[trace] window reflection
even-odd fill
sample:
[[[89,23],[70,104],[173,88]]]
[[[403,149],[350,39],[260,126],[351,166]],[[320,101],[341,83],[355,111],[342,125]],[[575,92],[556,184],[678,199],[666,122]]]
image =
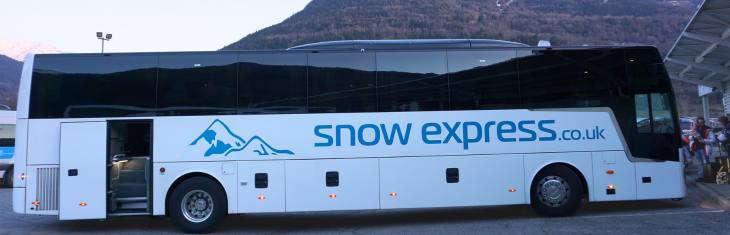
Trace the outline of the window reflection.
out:
[[[451,100],[452,109],[457,110],[480,110],[503,109],[512,109],[520,107],[520,102],[519,81],[517,75],[517,64],[515,59],[516,55],[516,51],[449,51],[448,55],[450,78]]]
[[[640,133],[651,133],[651,121],[649,111],[649,99],[647,94],[636,94],[634,97],[636,114],[637,132]]]
[[[154,115],[158,56],[100,56],[36,58],[34,62],[34,66],[29,114],[30,118],[70,118],[103,117],[148,116]]]
[[[378,111],[418,111],[449,110],[447,65],[445,52],[383,52],[377,54],[378,106]]]
[[[356,112],[372,112],[376,111],[375,76],[375,53],[320,53],[309,54],[309,95],[309,112],[314,113],[337,112],[337,113]]]
[[[651,107],[652,115],[654,123],[653,125],[654,133],[674,133],[674,124],[672,118],[672,110],[669,101],[669,97],[667,93],[651,93]]]
[[[158,97],[157,104],[158,110],[157,115],[210,115],[235,114],[236,102],[237,67],[238,55],[177,55],[173,56],[160,56],[159,61],[160,65],[159,74]]]
[[[239,114],[261,114],[284,113],[307,113],[307,54],[241,54],[239,57],[239,94],[238,98],[239,106]]]

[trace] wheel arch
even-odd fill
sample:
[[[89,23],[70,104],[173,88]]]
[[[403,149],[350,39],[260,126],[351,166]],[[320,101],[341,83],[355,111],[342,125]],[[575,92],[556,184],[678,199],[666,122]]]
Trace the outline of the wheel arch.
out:
[[[208,173],[204,172],[189,172],[184,174],[179,177],[171,184],[167,190],[165,199],[164,204],[165,211],[165,215],[169,216],[169,209],[168,205],[173,191],[183,182],[188,179],[196,177],[202,177],[210,179],[214,181],[223,191],[225,197],[227,201],[230,199],[227,192],[225,187],[221,183],[219,179],[212,175]]]

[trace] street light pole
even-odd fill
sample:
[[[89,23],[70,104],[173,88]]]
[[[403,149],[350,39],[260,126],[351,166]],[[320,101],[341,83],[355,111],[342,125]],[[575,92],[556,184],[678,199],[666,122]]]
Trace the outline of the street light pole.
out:
[[[103,33],[101,32],[97,32],[96,35],[98,39],[102,40],[102,53],[104,53],[104,41],[107,41],[111,39],[112,38],[112,34],[106,34],[106,37],[102,37]]]

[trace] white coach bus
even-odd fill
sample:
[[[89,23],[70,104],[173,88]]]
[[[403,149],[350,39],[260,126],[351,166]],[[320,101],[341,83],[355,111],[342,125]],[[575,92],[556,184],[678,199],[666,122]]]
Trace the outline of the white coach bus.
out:
[[[501,40],[452,40],[345,41],[310,44],[285,50],[154,53],[67,54],[28,55],[24,63],[18,107],[14,193],[14,212],[26,214],[57,215],[60,220],[95,219],[137,215],[167,215],[185,232],[200,233],[213,231],[227,214],[528,204],[545,216],[566,216],[576,211],[581,202],[684,198],[685,192],[679,128],[674,92],[657,49],[646,46],[566,47],[533,47]]]

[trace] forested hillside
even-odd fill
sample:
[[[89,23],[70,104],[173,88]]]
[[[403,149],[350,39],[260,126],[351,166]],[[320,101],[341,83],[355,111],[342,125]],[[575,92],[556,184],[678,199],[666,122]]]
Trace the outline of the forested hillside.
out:
[[[223,48],[223,50],[282,49],[298,45],[323,41],[361,39],[424,39],[453,38],[497,39],[535,45],[540,40],[550,40],[553,45],[605,45],[646,44],[655,45],[665,54],[670,48],[697,8],[685,6],[699,4],[700,0],[669,3],[646,0],[586,0],[379,0],[313,0],[307,7],[279,24],[255,32]]]

